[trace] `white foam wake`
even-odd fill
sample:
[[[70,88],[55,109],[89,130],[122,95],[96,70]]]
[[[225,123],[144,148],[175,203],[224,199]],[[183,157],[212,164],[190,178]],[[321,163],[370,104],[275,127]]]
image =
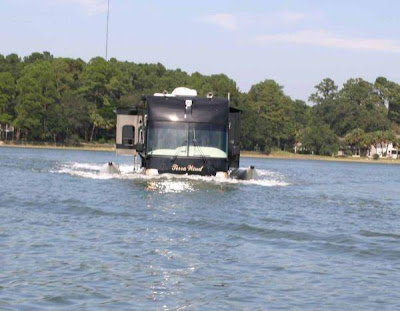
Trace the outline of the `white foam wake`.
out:
[[[57,168],[51,171],[52,173],[67,174],[78,177],[94,179],[123,179],[153,181],[158,183],[153,187],[169,192],[192,191],[194,190],[190,181],[195,182],[204,182],[222,184],[255,185],[267,187],[282,187],[290,185],[281,174],[266,170],[257,170],[258,174],[260,178],[256,180],[243,180],[219,178],[215,176],[183,175],[167,174],[152,176],[148,176],[140,172],[135,172],[133,165],[119,165],[119,168],[122,174],[105,174],[99,173],[102,165],[93,163],[76,163],[64,163]]]

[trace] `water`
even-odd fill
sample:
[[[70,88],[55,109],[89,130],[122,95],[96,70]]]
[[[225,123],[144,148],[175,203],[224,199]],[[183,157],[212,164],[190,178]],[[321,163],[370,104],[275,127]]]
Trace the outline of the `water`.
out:
[[[215,178],[176,177],[148,178],[132,174],[131,157],[115,157],[114,153],[0,148],[0,310],[378,310],[395,310],[400,308],[400,166],[390,165],[259,159],[242,159],[242,166],[254,164],[261,174],[261,180],[256,182],[225,182]],[[122,176],[106,176],[99,173],[100,166],[109,161],[121,163]]]

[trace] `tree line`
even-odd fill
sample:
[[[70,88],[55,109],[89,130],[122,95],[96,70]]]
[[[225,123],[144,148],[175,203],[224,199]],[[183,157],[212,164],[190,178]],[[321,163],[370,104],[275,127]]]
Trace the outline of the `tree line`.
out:
[[[283,87],[273,80],[266,80],[252,86],[249,92],[241,92],[234,81],[223,74],[205,76],[199,73],[189,74],[179,69],[173,70],[167,69],[161,64],[139,64],[131,62],[123,62],[113,58],[108,61],[100,57],[96,57],[87,62],[80,59],[62,58],[53,57],[49,52],[35,53],[22,58],[15,54],[4,56],[0,54],[0,137],[5,140],[5,128],[12,125],[15,130],[13,137],[16,140],[35,141],[46,141],[58,143],[75,144],[84,141],[113,142],[115,135],[115,108],[140,105],[142,94],[151,94],[165,90],[172,91],[175,87],[184,86],[198,90],[199,96],[204,96],[211,91],[217,96],[226,97],[230,93],[231,105],[242,110],[242,148],[249,150],[257,150],[268,152],[274,148],[290,151],[300,142],[302,152],[328,155],[336,152],[341,144],[364,153],[371,145],[396,140],[396,134],[400,133],[400,85],[380,76],[372,83],[359,78],[348,80],[341,89],[329,78],[323,80],[315,88],[315,92],[309,96],[310,106],[300,100],[294,100],[284,93]]]

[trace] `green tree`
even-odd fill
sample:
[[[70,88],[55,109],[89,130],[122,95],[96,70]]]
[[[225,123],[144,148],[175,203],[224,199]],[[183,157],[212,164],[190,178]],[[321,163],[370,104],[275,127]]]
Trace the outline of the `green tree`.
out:
[[[342,90],[340,91],[340,95],[342,99],[347,101],[358,106],[373,106],[381,103],[380,97],[375,88],[373,84],[366,81],[360,78],[355,79],[349,79],[343,86]]]
[[[21,61],[21,60],[17,54],[10,54],[5,57],[1,55],[0,56],[0,72],[5,72],[9,73],[13,76],[14,80],[17,80],[20,76],[24,65]]]
[[[317,104],[313,108],[314,114],[329,125],[337,135],[342,136],[357,128],[360,128],[367,132],[381,130],[388,130],[390,127],[390,122],[387,117],[388,112],[385,104],[382,104],[382,95],[374,85],[362,79],[349,79],[340,91],[335,93],[337,89],[332,83],[324,82],[317,86],[317,92],[309,97]],[[331,88],[331,93],[326,92],[324,93],[320,91],[326,89],[328,84]],[[330,96],[325,94],[335,94]]]
[[[16,87],[14,78],[11,73],[7,72],[1,72],[0,75],[0,124],[11,123],[14,113],[14,102],[16,94]]]
[[[377,140],[376,135],[373,133],[366,133],[362,138],[360,145],[364,148],[368,150],[368,156],[369,154],[370,156],[371,146],[375,146],[376,149]]]
[[[89,118],[92,124],[92,128],[90,138],[90,142],[92,142],[96,128],[106,127],[106,122],[99,112],[96,106],[92,104],[92,105],[89,106]]]
[[[335,128],[337,122],[338,116],[338,87],[332,79],[328,78],[322,80],[319,84],[315,86],[316,91],[309,96],[309,101],[315,104],[312,109],[313,111],[313,115],[320,119],[324,122],[328,124],[333,128]],[[336,130],[335,132],[340,135],[341,130]]]
[[[267,150],[274,146],[283,149],[286,144],[289,140],[294,141],[295,129],[294,123],[290,117],[293,107],[293,103],[290,97],[286,96],[283,91],[283,87],[272,80],[267,80],[252,86],[248,95],[249,105],[258,112],[258,120],[257,125],[259,128],[259,132],[263,138],[261,142],[261,147]]]
[[[241,147],[246,150],[253,150],[257,146],[261,147],[265,145],[265,138],[262,134],[260,123],[262,121],[259,116],[256,109],[249,104],[248,95],[247,93],[240,93],[235,107],[242,111],[241,120]]]
[[[84,68],[85,68],[85,63],[79,59],[77,60],[65,58],[56,58],[51,62],[52,66],[55,76],[56,82],[56,86],[58,91],[61,95],[66,92],[73,91],[77,91],[82,85],[82,80],[81,76]]]
[[[388,109],[388,117],[390,121],[400,124],[400,86],[394,82],[390,81],[383,77],[378,77],[375,82],[375,86],[377,93],[381,99],[381,105],[387,105]]]
[[[396,93],[391,98],[388,104],[388,119],[391,121],[397,123],[395,124],[400,124],[400,89],[398,89]]]
[[[363,129],[357,128],[346,134],[345,138],[345,142],[353,148],[357,148],[358,150],[358,154],[361,155],[361,149],[363,146],[363,139],[365,135],[365,133]]]
[[[328,102],[332,102],[337,98],[338,92],[338,87],[333,80],[329,78],[325,78],[319,84],[315,86],[316,92],[310,95],[309,100],[309,101],[314,103],[318,105],[324,104]]]
[[[43,62],[52,61],[53,59],[53,55],[49,52],[46,51],[42,53],[35,52],[28,56],[24,58],[24,63],[27,64],[32,64],[36,62]]]
[[[59,97],[56,87],[56,79],[50,62],[36,62],[25,67],[23,71],[22,76],[17,83],[17,88],[19,93],[18,102],[16,106],[16,110],[17,116],[15,120],[15,125],[21,129],[25,134],[26,138],[35,139],[45,139],[49,138],[49,127],[47,123],[48,119],[48,112],[51,108],[51,106],[56,104]]]
[[[327,124],[325,124],[319,120],[314,119],[310,126],[306,127],[302,132],[300,138],[302,145],[302,147],[311,152],[318,155],[331,155],[335,154],[338,150],[339,146],[338,140],[335,134],[329,127]]]

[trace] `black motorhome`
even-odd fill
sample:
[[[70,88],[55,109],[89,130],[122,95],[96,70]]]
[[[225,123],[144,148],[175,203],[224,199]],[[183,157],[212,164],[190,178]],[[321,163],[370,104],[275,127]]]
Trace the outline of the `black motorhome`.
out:
[[[141,167],[145,169],[146,175],[167,173],[180,174],[215,175],[223,174],[227,177],[229,172],[239,167],[240,149],[240,119],[241,111],[229,106],[229,99],[213,97],[211,93],[206,97],[198,97],[196,91],[184,88],[178,88],[171,94],[161,93],[143,97],[144,109],[127,108],[117,109],[117,127],[116,148],[118,154],[140,155],[141,161]]]

